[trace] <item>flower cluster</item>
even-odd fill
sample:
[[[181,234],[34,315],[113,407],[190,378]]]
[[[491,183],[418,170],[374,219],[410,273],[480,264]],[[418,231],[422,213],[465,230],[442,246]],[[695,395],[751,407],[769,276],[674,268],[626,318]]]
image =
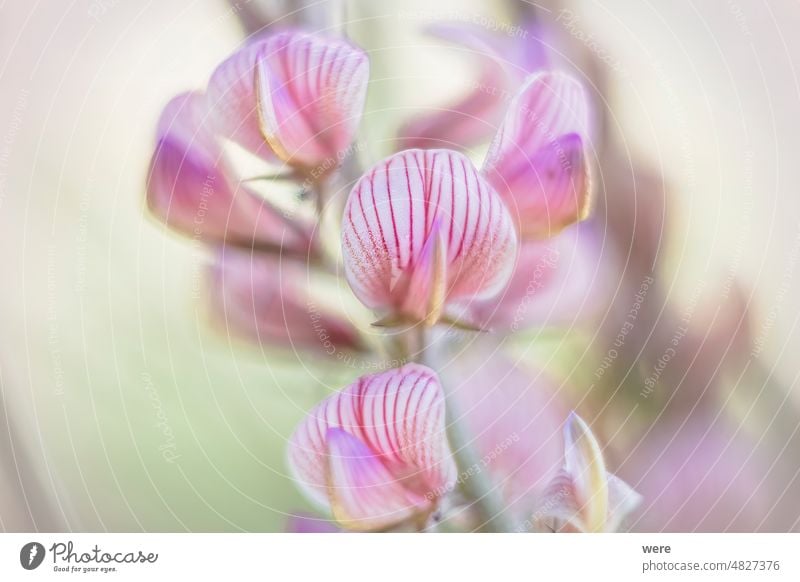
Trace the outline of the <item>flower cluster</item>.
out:
[[[577,226],[590,210],[590,120],[585,90],[577,79],[551,68],[541,53],[518,55],[519,67],[486,67],[493,90],[482,87],[445,112],[412,121],[401,129],[397,142],[408,147],[363,169],[357,168],[355,141],[369,82],[369,61],[365,52],[344,39],[287,29],[250,40],[214,70],[205,90],[178,95],[164,108],[148,176],[147,199],[151,212],[172,229],[207,245],[215,259],[211,280],[213,312],[233,331],[254,341],[318,356],[329,349],[387,355],[400,365],[360,378],[311,409],[287,444],[290,473],[308,498],[344,529],[367,531],[448,527],[455,529],[541,529],[614,531],[637,501],[636,494],[606,470],[601,449],[587,425],[558,401],[543,373],[534,376],[506,361],[491,339],[553,317],[567,289],[585,293],[577,278],[593,247]],[[314,297],[316,277],[337,278],[340,270],[356,298],[373,313],[373,321],[357,322]],[[267,185],[280,181],[297,186],[297,202],[309,212],[287,212],[236,165],[242,155],[264,166]],[[469,122],[475,111],[497,111],[498,127],[480,168],[462,150],[482,132]],[[502,49],[467,28],[441,27],[440,35],[499,57]],[[479,336],[478,342],[444,362],[453,340],[442,328]],[[338,229],[342,258],[323,237],[331,213]],[[464,138],[440,149],[437,130],[453,129]],[[350,190],[342,205],[331,194],[333,185]],[[365,336],[370,324],[381,332],[377,346]]]

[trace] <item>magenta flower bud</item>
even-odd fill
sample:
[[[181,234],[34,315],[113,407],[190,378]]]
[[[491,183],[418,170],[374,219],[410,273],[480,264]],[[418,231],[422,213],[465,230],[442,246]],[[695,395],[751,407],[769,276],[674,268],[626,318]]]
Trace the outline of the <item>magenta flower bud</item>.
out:
[[[374,166],[357,182],[348,199],[344,213],[342,238],[346,277],[357,297],[368,307],[388,313],[388,321],[423,322],[430,326],[447,314],[450,306],[492,296],[502,289],[510,277],[518,242],[510,217],[502,202],[465,156],[449,150],[408,150],[392,156]]]
[[[344,317],[316,301],[309,293],[309,275],[304,264],[270,255],[256,255],[227,248],[220,252],[212,271],[211,284],[211,300],[214,318],[228,331],[252,342],[293,351],[308,351],[332,357],[364,350],[365,346],[357,329]]]
[[[147,202],[152,214],[181,233],[203,241],[212,243],[227,242],[248,247],[252,245],[274,248],[282,247],[288,252],[306,253],[311,243],[311,232],[298,225],[294,228],[272,207],[253,192],[232,182],[220,145],[210,129],[205,97],[201,93],[189,92],[177,96],[166,105],[159,120],[157,145],[151,161],[147,185]]]
[[[358,381],[320,403],[297,428],[288,445],[289,466],[295,479],[306,495],[323,509],[330,511],[341,526],[352,530],[367,531],[382,530],[402,524],[412,524],[422,528],[445,494],[451,491],[455,483],[456,471],[445,433],[444,395],[437,376],[431,369],[415,364],[407,364],[401,368],[362,377]]]
[[[585,218],[589,210],[590,181],[586,145],[588,129],[588,106],[583,88],[578,81],[562,73],[545,72],[530,76],[516,95],[490,147],[482,171],[506,203],[519,228],[523,238],[544,238],[554,235],[568,225]]]

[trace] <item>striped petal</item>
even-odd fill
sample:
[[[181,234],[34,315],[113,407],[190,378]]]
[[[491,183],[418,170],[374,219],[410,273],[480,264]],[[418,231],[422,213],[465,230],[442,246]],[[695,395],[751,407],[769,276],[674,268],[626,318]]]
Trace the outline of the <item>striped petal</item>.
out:
[[[408,312],[406,300],[407,287],[397,282],[409,277],[408,272],[422,265],[429,269],[430,244],[439,239],[431,235],[437,220],[441,239],[434,247],[443,253],[443,266],[432,270],[437,273],[445,272],[444,303],[467,302],[475,298],[490,297],[502,289],[511,275],[517,243],[510,215],[492,189],[463,155],[449,150],[408,150],[394,155],[377,164],[358,181],[348,199],[344,214],[342,235],[346,277],[356,295],[367,307],[398,313],[413,321],[420,321],[420,313]]]
[[[166,105],[159,120],[157,145],[151,161],[147,185],[147,202],[152,213],[173,228],[196,239],[212,242],[230,242],[248,246],[254,244],[300,252],[308,251],[311,236],[301,236],[298,230],[288,228],[286,223],[271,206],[247,189],[234,187],[229,180],[230,171],[225,162],[219,145],[210,129],[205,97],[200,93],[192,92],[178,95]]]
[[[261,132],[277,155],[285,162],[306,168],[327,163],[335,164],[343,159],[355,136],[364,105],[369,74],[369,64],[365,53],[344,40],[288,32],[276,35],[261,47],[256,60],[255,74]]]
[[[273,256],[254,255],[225,247],[219,254],[211,272],[211,300],[213,316],[226,331],[255,343],[292,350],[310,351],[318,355],[331,357],[364,349],[359,332],[347,319],[316,303],[309,293],[309,275],[302,263]]]
[[[399,522],[411,515],[422,518],[435,509],[439,498],[451,489],[455,478],[455,468],[445,436],[445,414],[443,393],[436,374],[424,366],[409,364],[401,368],[363,377],[340,392],[330,397],[313,409],[291,437],[288,448],[289,466],[296,480],[305,493],[322,507],[332,509],[335,515],[365,520],[369,517],[380,518],[382,527],[388,525],[383,517],[386,512]],[[331,485],[344,486],[355,482],[356,476],[352,473],[361,471],[370,495],[361,501],[341,499],[342,491],[331,493]],[[359,452],[357,467],[342,460],[342,451]],[[332,446],[330,429],[342,429],[335,433],[337,439]],[[370,506],[380,509],[375,515],[368,516]],[[379,508],[382,488],[385,505]],[[345,440],[342,432],[353,438]]]
[[[277,158],[296,166],[307,167],[340,162],[355,135],[363,108],[369,72],[368,60],[364,52],[344,40],[296,31],[285,31],[246,44],[217,67],[208,84],[209,104],[219,133],[268,160]]]
[[[578,81],[562,73],[548,72],[530,76],[516,96],[491,146],[484,164],[483,172],[507,204],[524,238],[539,238],[551,236],[570,224],[586,218],[589,207],[589,177],[586,144],[588,125],[588,108],[583,88]]]
[[[210,78],[207,89],[208,106],[214,125],[214,129],[222,136],[231,140],[268,161],[276,161],[276,156],[261,133],[258,116],[255,75],[257,57],[265,47],[269,45],[269,39],[262,38],[247,43],[230,56],[215,69]]]

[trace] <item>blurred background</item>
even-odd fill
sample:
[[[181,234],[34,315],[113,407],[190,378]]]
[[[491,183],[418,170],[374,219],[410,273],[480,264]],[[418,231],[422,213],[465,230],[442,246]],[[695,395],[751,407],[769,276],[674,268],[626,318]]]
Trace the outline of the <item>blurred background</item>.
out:
[[[462,20],[506,33],[530,9],[557,50],[559,62],[585,80],[597,107],[595,223],[605,250],[585,293],[603,295],[591,322],[565,330],[540,330],[517,338],[517,351],[549,368],[592,412],[616,470],[641,490],[676,480],[671,494],[654,496],[637,525],[641,529],[800,530],[800,397],[797,356],[800,351],[800,195],[800,81],[794,66],[800,51],[800,5],[795,2],[633,2],[618,0],[536,3],[449,0],[369,2],[346,1],[345,32],[371,54],[371,81],[362,133],[365,161],[371,162],[395,148],[394,133],[415,112],[449,102],[477,72],[466,54],[423,33],[435,20]],[[79,3],[9,1],[0,6],[0,262],[4,274],[0,302],[0,528],[9,531],[283,531],[289,513],[308,508],[286,474],[284,442],[306,410],[353,373],[238,341],[210,327],[205,288],[206,250],[164,229],[145,212],[144,187],[159,111],[173,94],[204,86],[213,67],[238,46],[247,32],[283,15],[310,23],[341,3],[266,2],[93,0]],[[639,324],[619,346],[620,327],[635,307]],[[709,521],[692,522],[700,507]]]

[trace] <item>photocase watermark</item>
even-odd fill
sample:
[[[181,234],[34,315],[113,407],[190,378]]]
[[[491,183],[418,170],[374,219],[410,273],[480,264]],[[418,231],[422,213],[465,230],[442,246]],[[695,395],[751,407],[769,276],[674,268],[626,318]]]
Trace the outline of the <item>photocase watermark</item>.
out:
[[[555,269],[560,258],[560,253],[555,247],[548,245],[547,251],[537,262],[532,271],[524,296],[518,305],[512,322],[510,328],[515,333],[523,322],[530,305],[534,298],[537,292],[545,286],[548,274]]]
[[[733,0],[728,0],[727,4],[729,11],[733,16],[743,36],[748,38],[752,37],[752,32],[749,27],[740,5]]]
[[[209,201],[215,194],[215,189],[216,175],[208,174],[205,178],[201,188],[200,197],[193,221],[192,238],[190,243],[193,253],[197,259],[194,264],[191,293],[192,299],[197,300],[201,298],[203,289],[203,277],[201,272],[203,263],[200,258],[205,256],[206,248],[203,242],[203,229],[209,209]]]
[[[556,17],[555,21],[563,26],[571,36],[583,44],[602,62],[614,71],[623,77],[627,77],[628,73],[619,60],[613,57],[595,38],[593,33],[588,33],[581,26],[581,17],[568,9],[561,9]]]
[[[166,462],[171,464],[175,462],[180,456],[177,451],[175,435],[169,422],[161,400],[152,379],[151,375],[147,372],[142,372],[141,377],[144,387],[155,413],[156,422],[155,427],[159,429],[165,440],[158,446],[158,450]]]
[[[753,359],[758,358],[764,350],[767,338],[774,325],[781,310],[795,273],[798,260],[800,257],[800,223],[796,226],[798,230],[792,247],[788,255],[788,259],[783,271],[780,284],[776,293],[774,301],[769,309],[765,318],[760,327],[758,335],[754,338],[753,347],[750,354]]]
[[[0,209],[1,209],[6,196],[7,183],[8,179],[8,169],[12,150],[15,143],[24,118],[24,114],[28,106],[29,91],[23,88],[18,95],[14,107],[11,112],[11,117],[3,139],[0,145]]]
[[[56,247],[52,244],[48,247],[47,260],[46,282],[47,294],[47,325],[48,333],[47,337],[53,374],[53,388],[55,396],[62,396],[64,392],[64,371],[59,326],[58,322],[57,295],[58,286],[56,279]]]
[[[688,334],[691,321],[695,313],[700,295],[705,286],[705,282],[701,282],[696,288],[689,300],[685,309],[681,317],[679,325],[677,325],[668,345],[663,352],[654,365],[650,375],[645,379],[643,388],[640,392],[641,398],[647,398],[651,395],[658,383],[661,376],[671,360],[677,355],[677,351],[681,342]]]
[[[619,356],[619,351],[625,344],[628,335],[633,329],[642,306],[646,298],[648,291],[655,281],[651,276],[646,276],[642,281],[638,290],[634,296],[634,300],[625,317],[625,319],[616,336],[612,345],[608,350],[594,374],[596,378],[601,378]]]
[[[87,12],[89,17],[99,22],[104,15],[119,4],[120,0],[92,0],[89,4]]]

